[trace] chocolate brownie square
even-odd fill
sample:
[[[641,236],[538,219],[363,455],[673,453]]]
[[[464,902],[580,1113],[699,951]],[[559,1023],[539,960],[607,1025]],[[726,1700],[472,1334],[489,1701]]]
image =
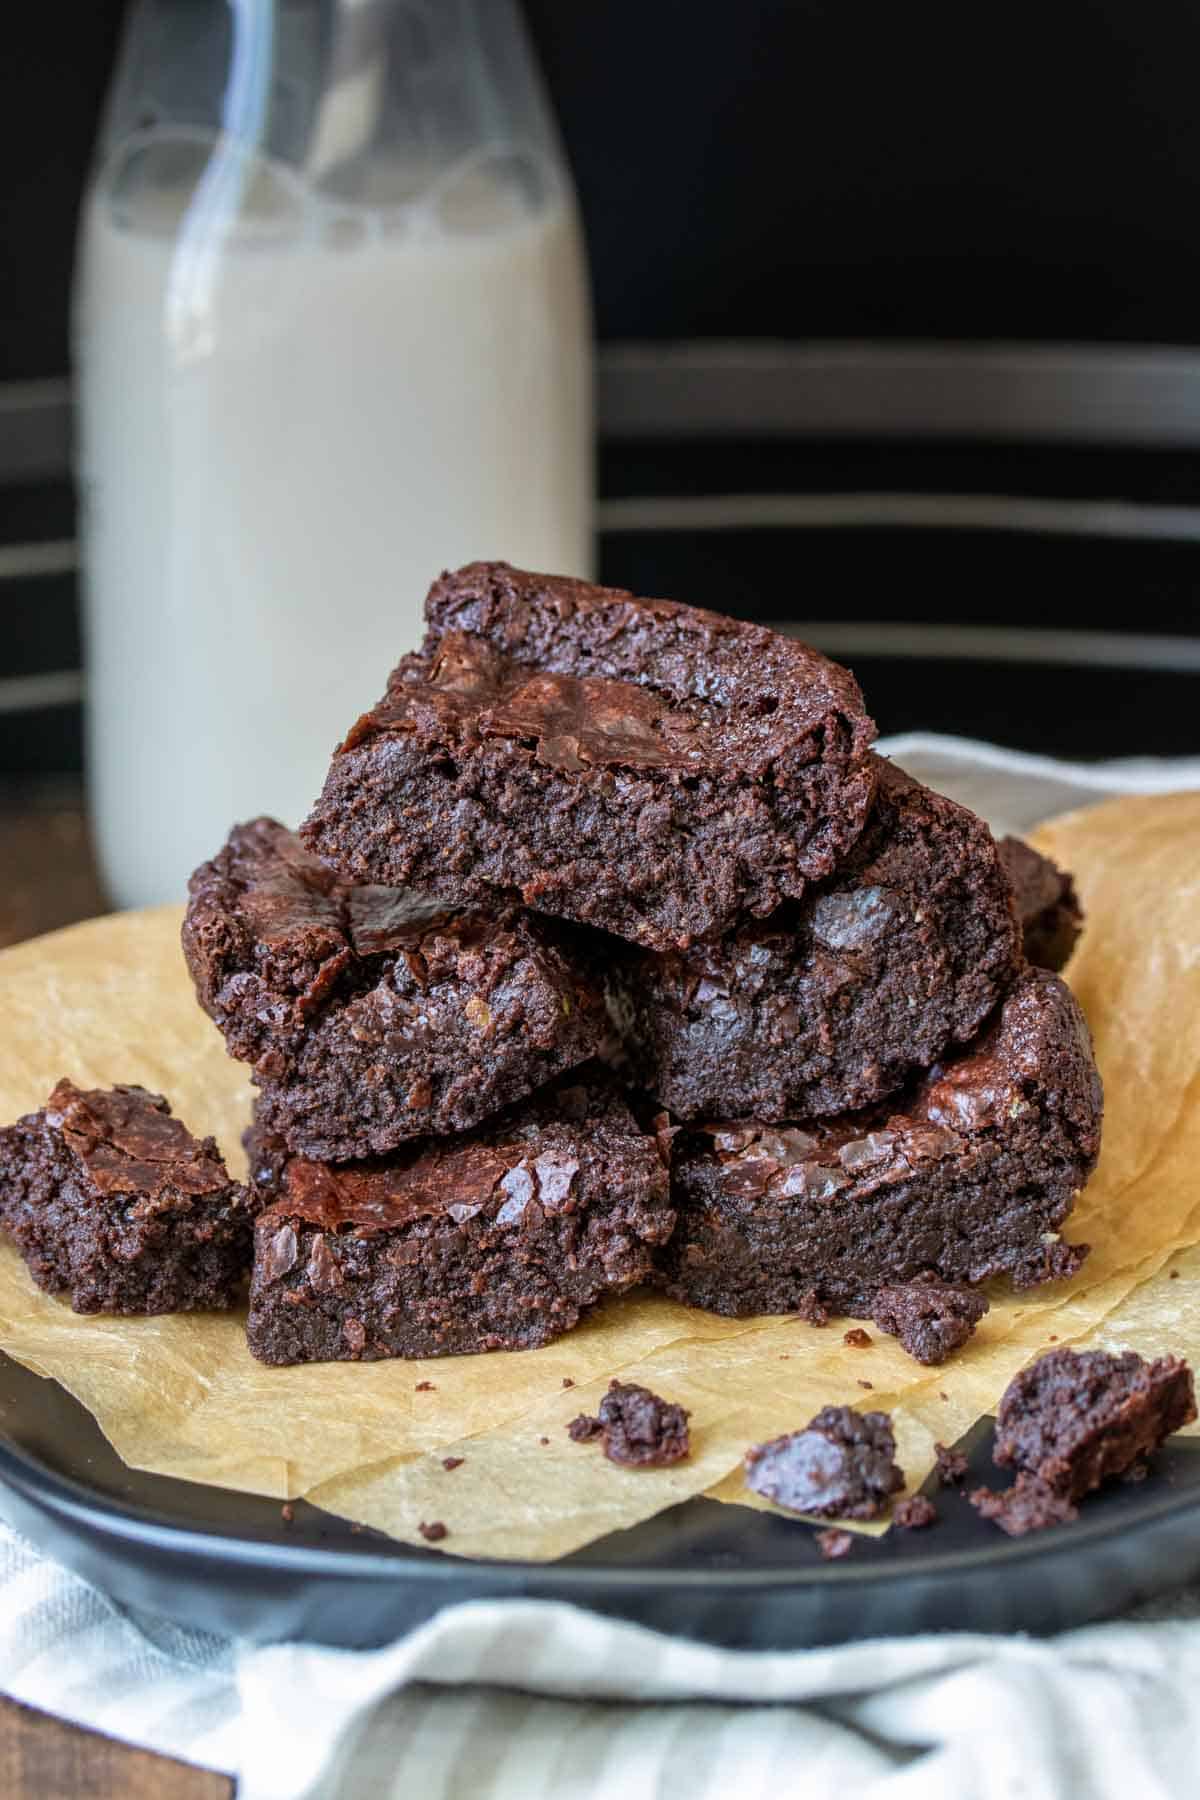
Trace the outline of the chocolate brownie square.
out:
[[[245,1187],[231,1181],[213,1138],[198,1140],[172,1115],[166,1099],[135,1086],[85,1091],[62,1079],[43,1108],[0,1132],[0,1223],[17,1244],[37,1285],[52,1293],[67,1293],[74,1311],[153,1314],[233,1306],[250,1263],[254,1207]]]
[[[898,1090],[911,1075],[972,1038],[1016,975],[1022,958],[1011,889],[989,828],[966,809],[928,790],[894,766],[877,760],[878,784],[872,819],[838,872],[766,921],[746,923],[725,939],[666,954],[623,947],[608,956],[610,1005],[626,1033],[641,1081],[680,1119],[751,1118],[764,1122],[835,1115],[869,1105]]]
[[[745,913],[763,917],[832,871],[856,840],[868,816],[876,771],[867,753],[875,731],[852,675],[810,648],[760,626],[571,579],[527,573],[500,563],[476,563],[438,579],[426,600],[427,634],[422,650],[401,660],[380,703],[358,721],[336,753],[321,797],[301,832],[311,849],[352,880],[414,886],[458,902],[494,901],[498,893],[661,950],[730,930]]]
[[[200,1002],[222,1031],[231,1054],[251,1064],[262,1096],[258,1118],[297,1154],[334,1161],[385,1153],[414,1138],[468,1129],[596,1052],[608,1027],[603,1005],[572,951],[569,928],[513,908],[465,911],[402,890],[340,884],[285,827],[267,818],[234,828],[224,849],[191,878],[182,942]]]
[[[1053,1240],[1099,1155],[1102,1096],[1086,1024],[1070,989],[1055,975],[1030,969],[1020,978],[981,1037],[954,1060],[927,1073],[888,1111],[883,1107],[841,1119],[798,1126],[731,1123],[689,1128],[677,1136],[672,1174],[679,1225],[662,1259],[662,1280],[668,1292],[686,1302],[734,1316],[795,1311],[814,1300],[831,1309],[869,1318],[877,1290],[928,1279],[971,1284],[1004,1274],[1020,1288],[1073,1273],[1086,1251]]]
[[[1009,836],[999,841],[999,854],[1014,888],[1026,959],[1033,965],[1057,971],[1066,964],[1082,929],[1083,915],[1071,875],[1020,839]]]
[[[569,1330],[603,1295],[621,1292],[648,1278],[653,1250],[666,1241],[674,1222],[666,1167],[656,1139],[643,1135],[619,1095],[597,1074],[585,1082],[563,1081],[469,1134],[411,1145],[386,1159],[336,1165],[288,1156],[269,1138],[252,1146],[252,1167],[269,1203],[258,1219],[247,1333],[252,1352],[267,1363],[419,1357],[536,1347]]]
[[[1008,1386],[998,1408],[993,1456],[996,1463],[1027,1472],[1059,1496],[1076,1502],[1107,1479],[1126,1473],[1173,1433],[1197,1417],[1192,1374],[1186,1363],[1171,1355],[1149,1362],[1135,1353],[1079,1352],[1064,1346],[1047,1353],[1017,1375]]]

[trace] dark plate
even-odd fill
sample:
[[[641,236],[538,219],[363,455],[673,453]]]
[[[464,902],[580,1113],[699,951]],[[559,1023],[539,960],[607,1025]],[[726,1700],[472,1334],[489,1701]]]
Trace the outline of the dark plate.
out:
[[[933,1493],[941,1518],[932,1528],[857,1541],[845,1561],[822,1564],[807,1524],[697,1499],[552,1564],[478,1562],[408,1548],[297,1502],[289,1524],[275,1501],[129,1470],[117,1457],[88,1413],[61,1388],[0,1355],[0,1514],[33,1541],[126,1605],[200,1628],[265,1641],[301,1638],[356,1648],[387,1642],[452,1603],[489,1596],[559,1600],[670,1632],[729,1647],[788,1648],[936,1629],[1050,1631],[1110,1614],[1200,1574],[1200,1442],[1178,1439],[1160,1455],[1148,1480],[1112,1487],[1087,1502],[1079,1522],[1013,1541],[977,1518],[958,1492]],[[962,1443],[975,1482],[1006,1485],[990,1461],[991,1421],[982,1419]]]

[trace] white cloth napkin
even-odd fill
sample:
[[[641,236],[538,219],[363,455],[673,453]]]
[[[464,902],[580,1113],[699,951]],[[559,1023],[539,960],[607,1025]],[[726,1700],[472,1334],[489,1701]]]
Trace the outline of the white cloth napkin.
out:
[[[356,1654],[306,1645],[256,1649],[125,1612],[0,1526],[0,1690],[27,1703],[150,1749],[238,1776],[241,1800],[670,1800],[818,1800],[1192,1800],[1200,1778],[1200,1589],[1177,1595],[1122,1620],[1045,1640],[944,1634],[790,1653],[720,1652],[543,1602],[473,1602],[449,1609],[393,1647]],[[976,807],[1000,830],[1023,830],[1045,815],[1111,794],[1200,786],[1200,760],[1078,767],[999,751],[963,740],[913,735],[880,746],[922,779]]]

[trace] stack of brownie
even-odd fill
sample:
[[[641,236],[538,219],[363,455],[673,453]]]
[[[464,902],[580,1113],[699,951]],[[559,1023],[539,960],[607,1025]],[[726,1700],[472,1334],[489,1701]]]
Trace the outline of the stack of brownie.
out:
[[[272,1363],[536,1346],[568,1328],[602,1296],[652,1279],[682,1301],[727,1313],[840,1311],[874,1318],[932,1354],[963,1338],[983,1308],[970,1288],[1003,1273],[1022,1286],[1070,1274],[1084,1254],[1056,1236],[1099,1151],[1100,1091],[1085,1021],[1057,973],[1080,918],[1068,880],[1019,843],[998,847],[983,822],[873,754],[874,728],[852,676],[808,647],[754,624],[493,563],[442,576],[427,598],[427,637],[336,751],[323,793],[298,837],[267,819],[240,828],[193,880],[183,940],[198,996],[259,1089],[250,1146],[257,1218],[249,1329],[253,1351]]]

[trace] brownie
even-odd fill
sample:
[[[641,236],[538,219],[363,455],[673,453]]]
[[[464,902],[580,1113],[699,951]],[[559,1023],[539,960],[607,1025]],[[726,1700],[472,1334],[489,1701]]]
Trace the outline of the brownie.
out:
[[[944,1488],[961,1485],[968,1471],[968,1459],[964,1453],[936,1441],[934,1447],[936,1460],[935,1471],[940,1486]]]
[[[921,1494],[915,1494],[897,1504],[893,1513],[894,1523],[904,1529],[910,1530],[927,1528],[936,1522],[938,1517],[937,1509],[931,1500]]]
[[[1186,1363],[1170,1355],[1149,1363],[1135,1353],[1080,1352],[1064,1347],[1047,1353],[1012,1379],[999,1405],[993,1454],[996,1464],[1025,1471],[1059,1495],[1076,1502],[1108,1478],[1125,1474],[1170,1435],[1197,1417],[1192,1374]]]
[[[314,851],[353,880],[412,885],[458,902],[493,901],[499,892],[519,895],[532,908],[584,922],[654,948],[671,950],[728,931],[746,914],[764,917],[832,871],[857,839],[868,815],[876,775],[868,750],[875,731],[852,675],[809,647],[758,625],[571,579],[528,573],[501,563],[475,563],[435,581],[426,602],[427,633],[422,650],[401,660],[380,703],[357,722],[335,754],[322,795],[301,833]]]
[[[882,1287],[873,1295],[871,1317],[881,1330],[898,1338],[907,1352],[924,1365],[939,1365],[967,1341],[990,1306],[986,1296],[975,1288],[936,1281],[923,1281]]]
[[[245,1188],[231,1180],[213,1138],[196,1139],[172,1113],[166,1099],[134,1085],[83,1091],[65,1078],[56,1085],[45,1107],[0,1132],[0,1222],[15,1242],[40,1288],[68,1296],[74,1311],[149,1314],[231,1307],[250,1265],[254,1206]]]
[[[1022,1471],[1012,1487],[997,1491],[982,1486],[967,1493],[967,1500],[983,1518],[991,1521],[1010,1536],[1019,1536],[1054,1525],[1074,1521],[1078,1515],[1076,1506],[1064,1495],[1057,1492],[1035,1475]]]
[[[200,1002],[222,1031],[231,1055],[251,1064],[261,1095],[258,1119],[293,1151],[321,1161],[383,1155],[411,1139],[468,1129],[598,1051],[608,1027],[603,1004],[572,955],[569,928],[513,908],[465,911],[404,890],[340,884],[282,824],[262,818],[234,828],[223,850],[191,878],[182,942]]]
[[[931,1277],[957,1285],[1007,1274],[1019,1288],[1072,1273],[1086,1252],[1053,1239],[1098,1158],[1102,1094],[1086,1023],[1070,990],[1057,975],[1031,969],[1021,976],[976,1044],[921,1079],[890,1114],[882,1108],[834,1121],[796,1126],[715,1123],[680,1133],[674,1144],[673,1190],[680,1223],[661,1261],[660,1281],[676,1299],[732,1315],[795,1311],[806,1296],[852,1316],[871,1317],[876,1291]]]
[[[764,922],[749,922],[722,940],[667,954],[615,949],[608,962],[610,1005],[628,1034],[640,1080],[678,1117],[689,1120],[715,1116],[775,1121],[841,1114],[881,1100],[953,1047],[971,1040],[1015,976],[1022,959],[1011,888],[988,827],[968,810],[924,787],[894,766],[873,757],[879,778],[871,822],[838,871]]]
[[[999,853],[1014,890],[1026,957],[1031,964],[1057,972],[1066,964],[1082,929],[1083,915],[1071,875],[1020,839],[1009,836],[999,842]]]
[[[665,1241],[673,1225],[666,1170],[656,1139],[643,1135],[620,1096],[595,1075],[589,1083],[563,1081],[468,1134],[410,1145],[386,1158],[336,1165],[286,1155],[267,1139],[252,1157],[254,1179],[270,1200],[257,1223],[248,1330],[251,1351],[267,1363],[419,1357],[539,1346],[569,1329],[602,1295],[625,1290],[648,1276],[652,1249]]]
[[[745,1452],[746,1486],[790,1511],[831,1518],[873,1518],[885,1508],[892,1494],[903,1486],[903,1472],[895,1465],[895,1442],[888,1414],[879,1412],[860,1413],[846,1406],[823,1407],[804,1430],[781,1436]]]
[[[647,1388],[612,1379],[596,1416],[580,1415],[568,1425],[568,1433],[575,1442],[586,1442],[602,1436],[604,1453],[611,1461],[634,1467],[664,1467],[688,1457],[690,1450],[687,1410],[660,1397]]]
[[[817,1549],[823,1560],[830,1561],[841,1560],[852,1551],[854,1540],[849,1532],[829,1528],[816,1533],[814,1539]]]

